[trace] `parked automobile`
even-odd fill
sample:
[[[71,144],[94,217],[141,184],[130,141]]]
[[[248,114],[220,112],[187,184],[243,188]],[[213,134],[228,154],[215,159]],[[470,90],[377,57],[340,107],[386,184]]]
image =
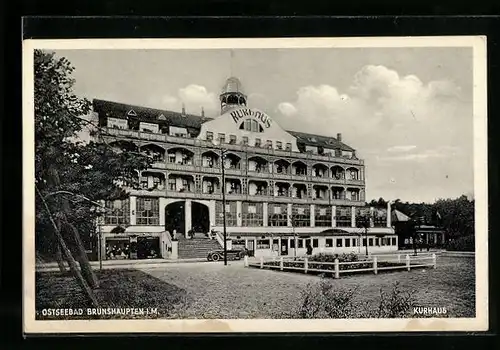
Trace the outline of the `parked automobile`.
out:
[[[237,249],[238,250],[227,250],[227,260],[241,260],[245,256],[245,252],[246,251]],[[208,262],[209,261],[219,261],[224,259],[224,251],[222,250],[213,250],[215,251],[210,251],[207,257]]]

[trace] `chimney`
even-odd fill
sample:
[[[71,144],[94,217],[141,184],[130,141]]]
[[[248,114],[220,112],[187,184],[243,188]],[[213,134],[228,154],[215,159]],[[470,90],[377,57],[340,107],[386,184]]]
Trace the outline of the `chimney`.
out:
[[[182,107],[182,114],[185,115],[186,113],[185,109],[185,105],[183,102]]]
[[[205,108],[201,107],[201,117],[205,117],[204,109]]]
[[[342,134],[341,133],[337,133],[337,140],[340,142],[342,142]]]

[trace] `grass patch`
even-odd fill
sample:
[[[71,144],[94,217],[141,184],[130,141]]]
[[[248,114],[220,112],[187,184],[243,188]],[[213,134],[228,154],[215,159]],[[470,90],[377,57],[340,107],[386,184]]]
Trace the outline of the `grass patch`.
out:
[[[118,270],[111,270],[95,271],[100,282],[100,287],[94,291],[99,302],[101,308],[157,308],[156,312],[149,315],[88,315],[85,311],[83,315],[63,316],[46,316],[42,315],[41,309],[86,309],[92,307],[85,297],[72,275],[58,272],[37,272],[35,277],[36,295],[35,302],[37,313],[36,319],[89,319],[98,318],[102,319],[167,318],[171,316],[176,308],[185,306],[189,301],[186,291],[172,284],[154,277],[142,271],[131,269],[122,269]]]
[[[170,266],[166,269],[150,269],[144,270],[156,277],[166,281],[174,281],[177,286],[186,290],[193,301],[177,314],[177,318],[222,318],[226,319],[243,318],[262,318],[266,319],[287,318],[296,318],[303,304],[303,293],[311,283],[315,284],[320,281],[320,277],[302,273],[280,272],[267,269],[244,268],[241,262],[230,262],[228,267],[218,263],[204,264],[187,264],[183,266]],[[475,317],[475,276],[474,259],[447,257],[437,257],[437,269],[427,268],[415,269],[409,272],[405,270],[378,274],[359,274],[344,278],[336,279],[328,278],[328,282],[337,287],[357,290],[356,305],[363,305],[363,310],[356,307],[356,316],[363,311],[361,317],[369,317],[374,313],[380,314],[381,289],[385,294],[385,300],[391,296],[393,283],[399,282],[398,287],[404,295],[407,291],[414,291],[412,305],[416,307],[445,307],[448,311],[445,317]]]

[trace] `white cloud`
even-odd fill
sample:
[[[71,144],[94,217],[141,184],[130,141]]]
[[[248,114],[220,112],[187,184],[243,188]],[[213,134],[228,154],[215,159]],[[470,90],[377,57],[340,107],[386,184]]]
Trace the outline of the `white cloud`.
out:
[[[292,104],[288,102],[283,102],[278,105],[278,111],[282,114],[286,116],[292,116],[296,114],[297,112],[297,108]]]
[[[393,187],[393,196],[398,197],[397,191],[405,192],[414,191],[416,196],[431,190],[428,183],[441,183],[442,179],[447,179],[440,191],[463,188],[465,192],[472,188],[472,107],[469,98],[462,96],[462,90],[450,80],[424,82],[416,75],[402,76],[397,72],[384,66],[369,65],[361,68],[353,77],[352,82],[348,88],[342,91],[332,85],[306,86],[299,88],[295,99],[281,102],[277,108],[277,117],[283,126],[290,129],[335,136],[338,132],[342,133],[344,142],[357,149],[360,156],[366,159],[368,184],[367,189],[367,199],[373,193],[374,198],[385,194],[376,192],[386,188],[390,178],[399,179],[397,183],[399,187]],[[449,176],[455,173],[461,176]]]
[[[179,89],[176,96],[170,95],[171,94],[164,95],[159,98],[155,97],[152,98],[150,104],[151,105],[157,108],[166,109],[176,111],[181,111],[183,103],[187,113],[190,113],[198,115],[201,113],[201,108],[203,107],[205,111],[205,115],[213,117],[219,114],[220,108],[218,97],[215,93],[210,92],[203,86],[195,84],[191,84],[187,86]]]

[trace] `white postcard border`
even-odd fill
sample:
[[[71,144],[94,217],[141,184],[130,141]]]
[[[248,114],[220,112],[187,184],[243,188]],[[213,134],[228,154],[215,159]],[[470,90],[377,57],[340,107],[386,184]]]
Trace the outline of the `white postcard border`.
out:
[[[432,331],[484,331],[488,329],[488,201],[487,144],[487,99],[486,36],[437,36],[433,37],[375,37],[353,38],[268,38],[250,39],[246,38],[218,39],[104,39],[24,40],[23,45],[23,293],[23,314],[24,332],[29,333],[158,333],[291,332],[409,332]],[[476,242],[475,266],[476,276],[476,318],[438,318],[317,320],[282,319],[273,320],[247,319],[221,320],[167,320],[64,320],[59,321],[35,320],[35,255],[34,236],[35,214],[34,159],[34,90],[33,53],[35,49],[179,49],[304,48],[343,48],[366,47],[374,48],[403,47],[471,47],[473,51],[473,82],[474,163],[475,226]]]

